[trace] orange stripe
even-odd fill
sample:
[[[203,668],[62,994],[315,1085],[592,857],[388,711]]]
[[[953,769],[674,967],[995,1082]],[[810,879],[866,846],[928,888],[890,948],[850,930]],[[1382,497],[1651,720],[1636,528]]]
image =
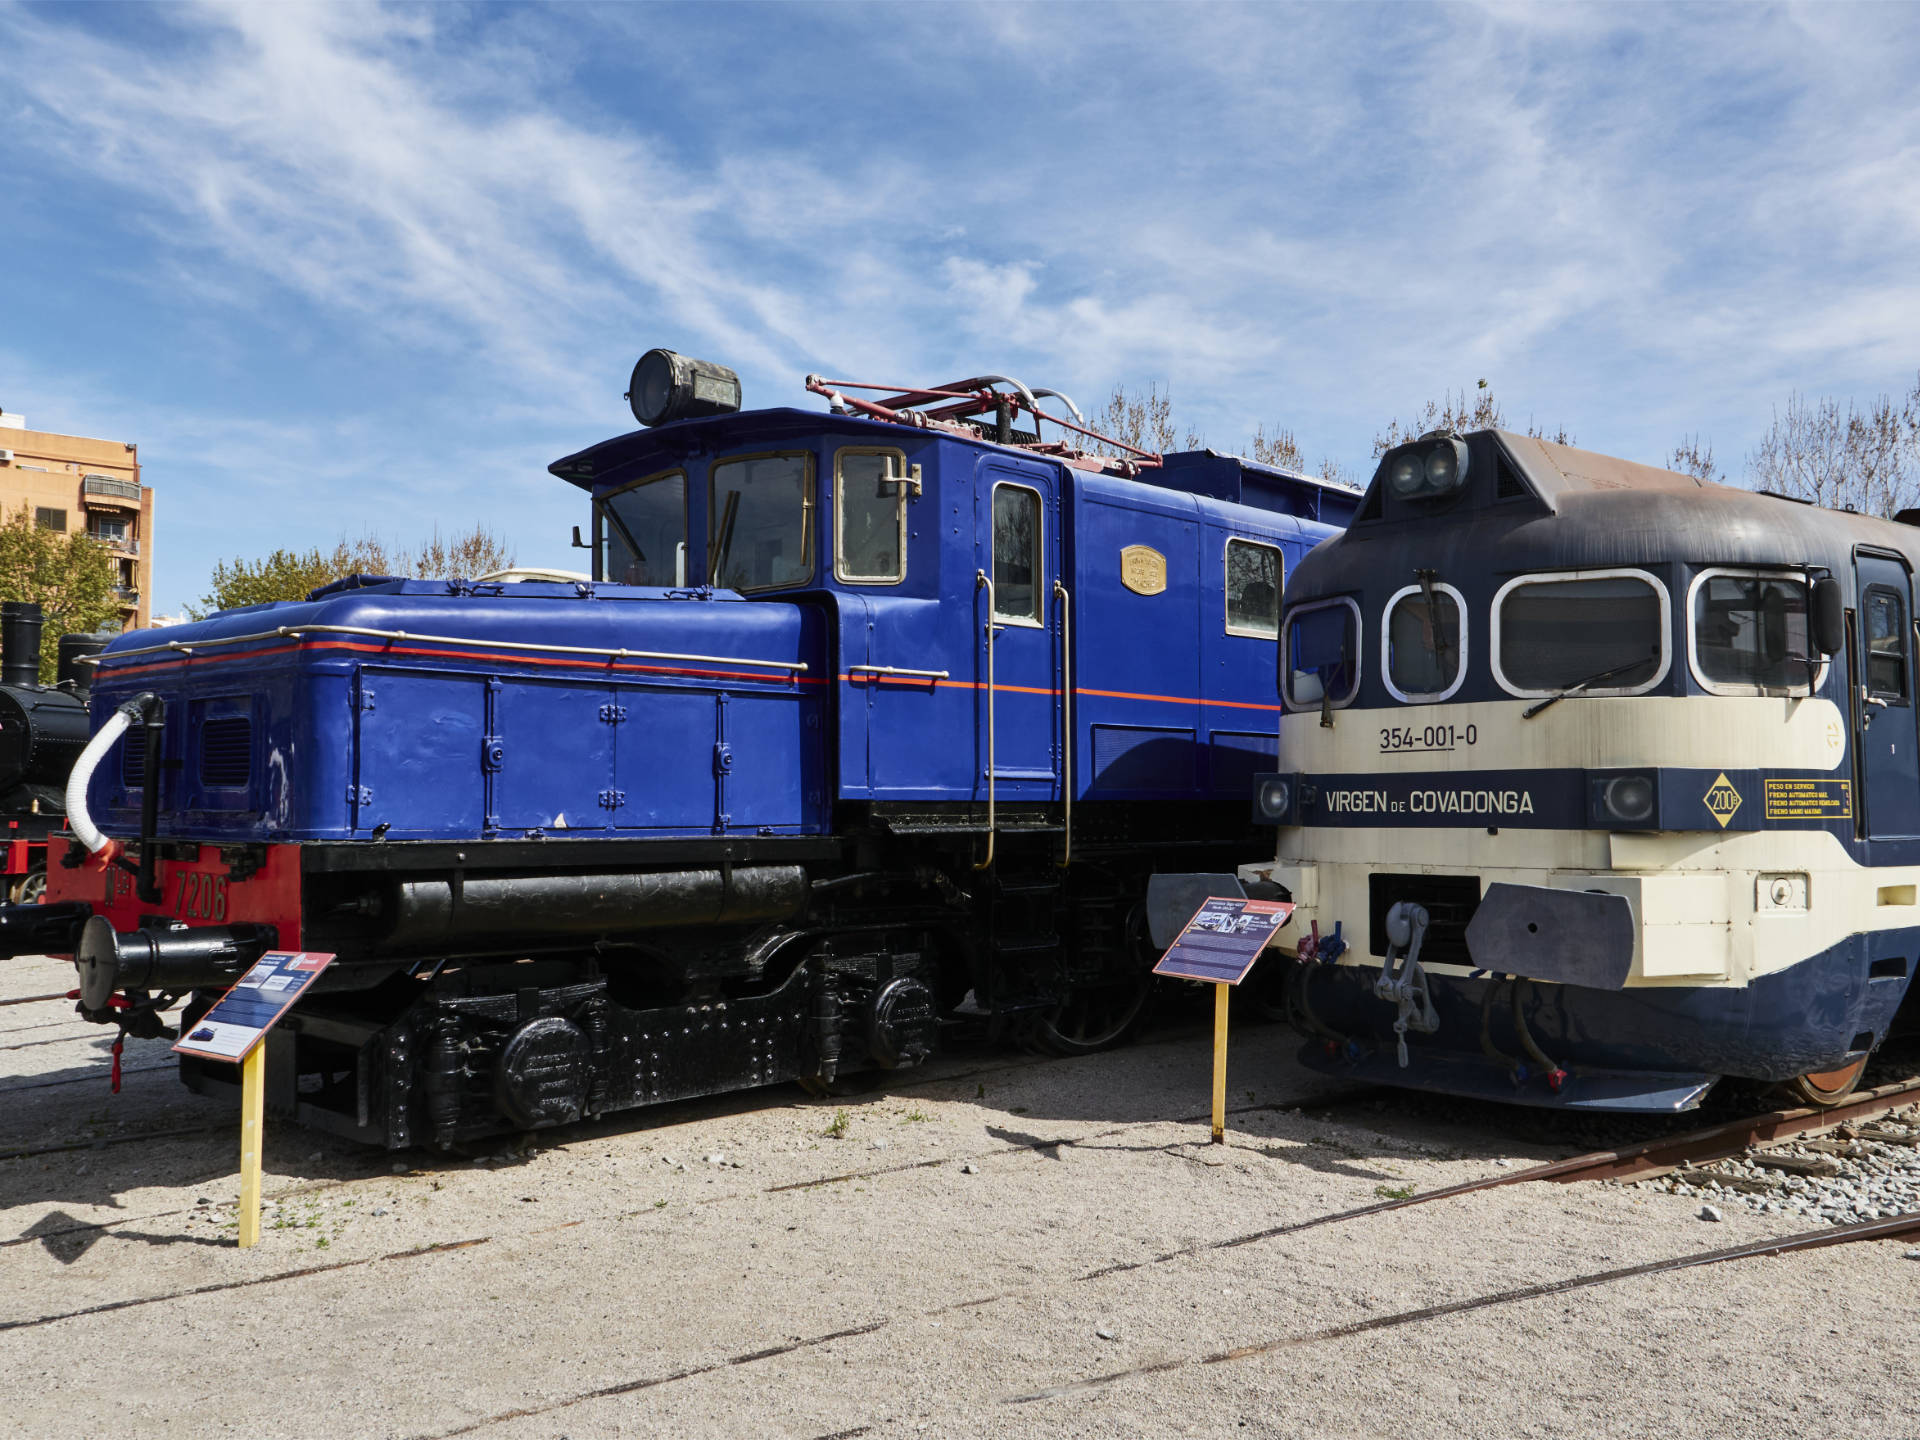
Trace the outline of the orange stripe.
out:
[[[1074,687],[1072,695],[1166,703],[1256,710],[1279,714],[1284,710],[1281,705],[1207,698],[1186,697]],[[926,689],[949,688],[978,691],[987,689],[985,682],[935,678],[875,675],[843,672],[838,677],[843,684],[889,684]],[[1064,692],[1057,688],[1030,687],[995,683],[995,691],[1060,697]]]

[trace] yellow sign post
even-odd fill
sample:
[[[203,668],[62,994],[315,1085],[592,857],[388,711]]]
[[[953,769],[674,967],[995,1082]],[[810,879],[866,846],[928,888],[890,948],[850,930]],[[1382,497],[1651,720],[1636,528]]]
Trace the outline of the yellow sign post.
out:
[[[1294,911],[1293,903],[1207,896],[1155,967],[1153,974],[1213,984],[1215,998],[1211,1122],[1211,1143],[1224,1144],[1227,1040],[1231,989],[1245,979],[1260,955]]]
[[[1226,981],[1214,982],[1215,999],[1214,1014],[1214,1051],[1212,1085],[1212,1118],[1211,1143],[1224,1144],[1227,1038],[1231,987]]]
[[[189,1028],[172,1047],[175,1053],[202,1059],[238,1063],[241,1069],[241,1175],[237,1242],[242,1249],[258,1244],[260,1233],[267,1033],[335,958],[331,953],[270,951],[261,956],[220,1000]]]
[[[260,1239],[262,1172],[262,1153],[266,1046],[263,1037],[242,1059],[241,1138],[241,1177],[238,1224],[238,1243],[241,1248],[250,1248]]]

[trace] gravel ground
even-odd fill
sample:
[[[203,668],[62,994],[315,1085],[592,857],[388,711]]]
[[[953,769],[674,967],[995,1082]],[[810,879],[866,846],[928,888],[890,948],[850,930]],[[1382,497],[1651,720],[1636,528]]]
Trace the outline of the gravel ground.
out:
[[[385,1155],[269,1123],[264,1242],[245,1253],[234,1247],[234,1112],[181,1089],[158,1042],[128,1044],[124,1093],[107,1095],[104,1035],[45,999],[0,1008],[0,1435],[203,1434],[400,1437],[825,1436],[1899,1436],[1920,1433],[1914,1377],[1920,1273],[1912,1241],[1860,1244],[1580,1284],[1585,1278],[1809,1229],[1809,1216],[1708,1193],[1721,1221],[1697,1219],[1703,1197],[1650,1186],[1527,1184],[1288,1230],[1294,1226],[1591,1148],[1596,1126],[1620,1144],[1619,1126],[1349,1088],[1297,1068],[1285,1031],[1246,1027],[1233,1040],[1231,1144],[1205,1145],[1209,1046],[1204,1026],[1178,1018],[1129,1050],[1067,1062],[975,1047],[862,1094],[820,1103],[782,1087],[529,1137],[468,1156]],[[1858,1139],[1859,1154],[1804,1150],[1813,1211],[1845,1180],[1864,1204],[1906,1203],[1914,1148]],[[49,961],[15,961],[0,969],[0,1002],[64,989],[71,972]]]

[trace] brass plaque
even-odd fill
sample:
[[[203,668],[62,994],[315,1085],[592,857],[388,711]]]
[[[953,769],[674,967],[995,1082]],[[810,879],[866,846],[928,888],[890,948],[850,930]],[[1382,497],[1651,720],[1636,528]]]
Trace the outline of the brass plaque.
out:
[[[1146,545],[1131,545],[1120,550],[1121,576],[1124,585],[1136,593],[1147,596],[1163,593],[1167,587],[1166,559],[1160,552]]]

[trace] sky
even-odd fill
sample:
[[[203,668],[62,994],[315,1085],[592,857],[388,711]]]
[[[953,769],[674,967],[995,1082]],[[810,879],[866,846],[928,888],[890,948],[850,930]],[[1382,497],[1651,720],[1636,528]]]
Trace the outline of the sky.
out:
[[[0,404],[38,429],[135,441],[157,500],[154,611],[170,614],[204,593],[214,563],[369,532],[404,543],[485,523],[508,538],[520,563],[582,568],[567,542],[586,505],[546,464],[634,425],[621,395],[637,355],[660,344],[738,369],[748,405],[822,405],[801,386],[807,372],[904,384],[1004,372],[1096,404],[1117,385],[1171,391],[1176,421],[1224,450],[1279,427],[1364,480],[1376,432],[1442,394],[1487,380],[1513,426],[1565,427],[1582,446],[1656,463],[1697,435],[1735,477],[1789,393],[1865,400],[1912,389],[1920,359],[1920,6],[1879,6],[662,4],[594,6],[17,5],[0,3]]]

